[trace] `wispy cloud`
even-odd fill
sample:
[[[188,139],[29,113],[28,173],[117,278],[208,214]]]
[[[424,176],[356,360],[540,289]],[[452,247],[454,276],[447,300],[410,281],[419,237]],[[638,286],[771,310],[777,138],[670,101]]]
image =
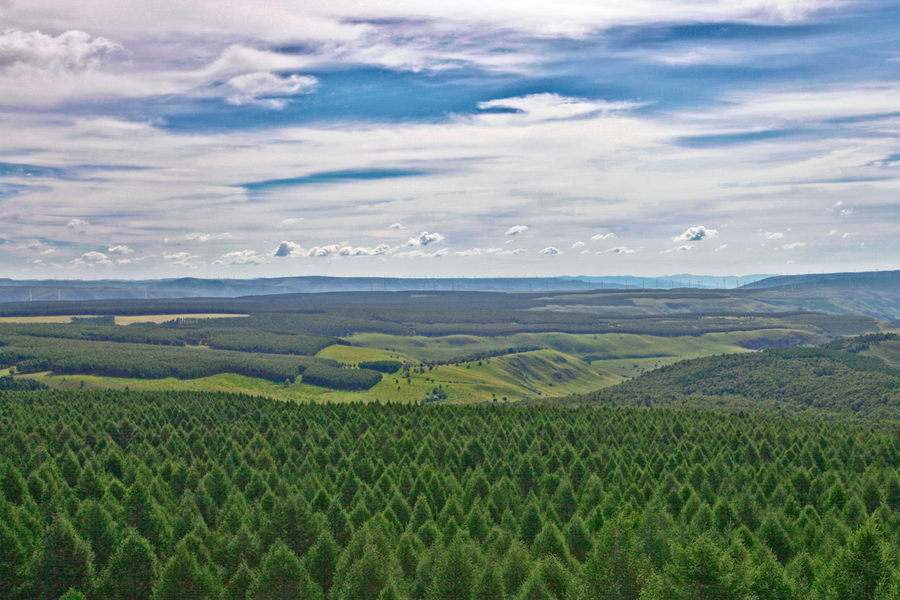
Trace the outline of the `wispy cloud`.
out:
[[[230,239],[233,235],[229,232],[225,232],[216,234],[204,233],[195,233],[187,234],[184,239],[190,241],[195,241],[206,242],[212,240],[221,240]]]
[[[268,257],[251,250],[245,250],[241,251],[236,251],[223,254],[212,264],[216,265],[236,265],[261,264],[268,261]]]

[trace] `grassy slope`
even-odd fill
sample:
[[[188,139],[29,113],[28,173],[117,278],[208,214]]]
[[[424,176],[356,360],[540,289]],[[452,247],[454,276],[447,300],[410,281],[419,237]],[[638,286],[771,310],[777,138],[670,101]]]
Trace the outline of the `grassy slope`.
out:
[[[543,347],[574,356],[604,370],[621,377],[633,377],[650,370],[685,359],[709,355],[747,351],[738,344],[754,342],[769,342],[777,346],[777,341],[798,333],[791,330],[765,330],[757,331],[707,334],[700,336],[662,337],[626,334],[593,334],[578,335],[559,333],[523,334],[501,337],[456,336],[436,337],[404,337],[379,334],[357,334],[348,339],[353,345],[371,349],[387,350],[397,356],[406,356],[416,360],[446,360],[480,352],[517,347]],[[810,341],[825,341],[817,338],[810,337]]]

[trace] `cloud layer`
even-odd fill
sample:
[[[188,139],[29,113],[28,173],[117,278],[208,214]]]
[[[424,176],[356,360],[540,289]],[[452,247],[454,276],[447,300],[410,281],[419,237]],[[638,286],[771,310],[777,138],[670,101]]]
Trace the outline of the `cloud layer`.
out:
[[[96,0],[86,5],[54,0],[0,4],[0,220],[3,224],[3,276],[175,276],[189,269],[208,275],[281,275],[299,272],[340,275],[529,275],[709,272],[728,274],[885,267],[900,250],[893,228],[900,218],[900,146],[897,142],[900,93],[894,25],[900,17],[896,3],[837,3],[829,1],[723,0],[714,2],[566,3],[551,8],[537,3],[330,2],[320,5],[275,0],[264,9],[245,0],[222,4]]]

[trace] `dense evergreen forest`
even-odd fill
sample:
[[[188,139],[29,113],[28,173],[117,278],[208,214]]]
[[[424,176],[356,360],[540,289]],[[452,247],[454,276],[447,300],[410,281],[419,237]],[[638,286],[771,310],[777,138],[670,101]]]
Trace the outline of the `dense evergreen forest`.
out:
[[[471,407],[358,404],[295,404],[220,393],[0,392],[0,597],[15,599],[388,599],[649,599],[894,598],[900,593],[900,563],[894,549],[900,541],[900,438],[895,431],[850,424],[659,409],[490,405]]]

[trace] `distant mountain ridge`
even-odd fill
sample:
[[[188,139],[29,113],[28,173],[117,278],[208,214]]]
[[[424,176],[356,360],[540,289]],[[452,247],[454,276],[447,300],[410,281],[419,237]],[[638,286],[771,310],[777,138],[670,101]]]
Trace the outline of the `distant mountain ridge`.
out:
[[[212,279],[189,277],[153,280],[26,280],[0,279],[0,302],[54,301],[173,298],[225,298],[292,293],[359,292],[372,291],[508,291],[512,292],[569,291],[589,291],[603,289],[642,290],[684,287],[711,289],[719,287],[734,288],[741,282],[754,281],[768,276],[719,277],[677,274],[658,277],[611,276],[485,278],[406,278],[309,276],[243,279],[216,278]]]
[[[879,271],[775,276],[716,277],[680,274],[657,277],[573,277],[467,278],[295,277],[242,279],[218,279],[186,278],[151,280],[25,280],[0,279],[0,304],[37,303],[56,306],[53,310],[66,310],[63,305],[72,302],[72,310],[78,310],[80,303],[127,301],[186,300],[193,302],[275,296],[334,294],[360,295],[354,302],[366,304],[380,292],[392,301],[392,293],[412,294],[413,298],[447,294],[466,304],[473,295],[511,292],[519,298],[514,303],[518,309],[551,310],[600,314],[641,315],[686,313],[719,314],[771,313],[804,311],[840,315],[862,315],[889,322],[900,321],[900,271]],[[512,298],[506,297],[502,304],[509,304]]]

